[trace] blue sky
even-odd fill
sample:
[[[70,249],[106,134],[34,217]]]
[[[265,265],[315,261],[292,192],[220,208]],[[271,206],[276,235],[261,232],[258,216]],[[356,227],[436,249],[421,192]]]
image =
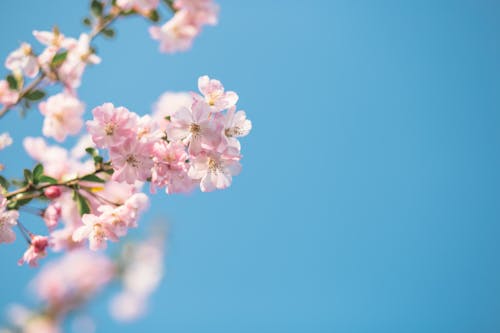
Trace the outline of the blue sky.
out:
[[[500,332],[500,150],[500,4],[494,0],[416,1],[261,1],[221,0],[220,26],[205,30],[190,52],[171,56],[157,53],[157,43],[148,37],[146,22],[136,19],[118,22],[116,41],[99,40],[97,46],[103,63],[87,71],[79,94],[89,109],[108,101],[141,113],[149,112],[156,98],[166,90],[195,90],[197,77],[204,74],[220,79],[228,89],[236,91],[255,128],[243,142],[243,171],[228,191],[186,196],[156,195],[144,221],[167,218],[170,230],[165,281],[153,298],[150,311],[145,320],[126,326],[107,321],[102,302],[91,309],[98,321],[98,332],[136,332],[140,330],[178,332]],[[83,27],[79,22],[86,12],[87,1],[4,0],[0,5],[1,55],[5,56],[23,40],[33,41],[30,31],[58,25],[66,35],[78,35]],[[23,120],[13,113],[0,121],[0,131],[9,130],[18,142],[0,154],[9,174],[31,163],[22,150],[20,137],[40,134],[41,117],[35,109]],[[0,247],[3,283],[0,289],[0,306],[30,297],[22,290],[34,271],[14,265],[23,248],[20,244]]]

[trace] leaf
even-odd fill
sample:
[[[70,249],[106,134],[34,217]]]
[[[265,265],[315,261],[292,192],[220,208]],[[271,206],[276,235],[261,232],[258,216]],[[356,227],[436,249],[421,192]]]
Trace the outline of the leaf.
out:
[[[90,207],[88,202],[86,198],[76,191],[74,191],[74,198],[76,202],[80,215],[82,216],[85,214],[89,214],[90,212]]]
[[[89,27],[91,26],[91,22],[90,18],[86,17],[82,20],[82,22],[85,26],[89,26]]]
[[[81,178],[81,180],[86,181],[101,183],[105,183],[105,180],[102,179],[93,174],[89,174]]]
[[[46,183],[53,184],[57,184],[57,180],[49,176],[43,175],[38,179],[39,181],[39,183]]]
[[[105,28],[107,29],[103,29],[102,32],[103,35],[108,38],[113,38],[115,35],[115,30],[111,28]]]
[[[51,64],[54,67],[56,67],[60,65],[64,62],[67,57],[68,53],[68,51],[64,51],[64,52],[56,54],[53,58]]]
[[[157,23],[155,22],[159,22],[160,18],[160,16],[157,10],[153,10],[149,13],[148,17],[151,21]]]
[[[2,186],[6,191],[10,185],[10,184],[7,180],[7,179],[2,176],[0,176],[0,186]]]
[[[99,164],[103,162],[103,157],[102,157],[98,155],[93,157],[95,164]]]
[[[96,149],[92,147],[89,147],[85,149],[86,152],[93,157],[97,155],[97,151]]]
[[[93,15],[97,17],[98,17],[102,16],[103,10],[103,5],[100,1],[94,0],[91,3],[91,10]]]
[[[24,169],[24,177],[26,182],[29,183],[33,183],[33,176],[30,170],[28,169]]]
[[[45,96],[46,95],[44,91],[38,90],[34,90],[25,95],[25,98],[32,101],[35,101],[43,99]]]
[[[18,82],[16,78],[12,75],[8,75],[6,79],[9,85],[9,88],[12,90],[17,90],[18,88]]]
[[[44,169],[42,164],[37,164],[34,168],[32,173],[34,182],[36,185],[39,181],[41,176],[42,178],[44,170]]]

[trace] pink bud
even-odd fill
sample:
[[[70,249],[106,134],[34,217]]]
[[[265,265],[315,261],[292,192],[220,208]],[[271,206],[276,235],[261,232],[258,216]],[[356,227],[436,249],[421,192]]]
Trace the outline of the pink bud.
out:
[[[56,186],[50,186],[44,190],[44,195],[49,199],[54,199],[58,198],[61,194],[61,190],[60,187]]]

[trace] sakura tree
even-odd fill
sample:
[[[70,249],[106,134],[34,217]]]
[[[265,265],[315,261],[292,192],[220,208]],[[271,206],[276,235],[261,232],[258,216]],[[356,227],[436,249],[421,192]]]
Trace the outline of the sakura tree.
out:
[[[158,40],[160,52],[171,53],[188,50],[204,26],[217,24],[219,8],[212,0],[92,0],[90,4],[90,15],[82,20],[89,30],[76,38],[65,36],[56,26],[50,31],[32,31],[39,45],[34,46],[24,42],[7,56],[5,66],[8,71],[5,80],[0,80],[0,118],[15,110],[28,115],[28,110],[37,109],[43,115],[42,136],[23,138],[23,145],[27,153],[36,163],[22,172],[19,180],[0,176],[0,243],[11,243],[18,240],[27,242],[26,250],[17,263],[34,267],[50,252],[62,252],[55,263],[48,263],[35,279],[35,291],[44,305],[39,313],[34,314],[28,310],[14,310],[12,331],[40,331],[40,327],[57,332],[67,313],[84,304],[99,290],[115,280],[121,280],[126,288],[112,303],[112,314],[118,318],[135,318],[143,311],[146,298],[158,283],[162,268],[161,242],[157,239],[149,239],[133,246],[149,255],[149,261],[130,252],[130,247],[124,243],[118,260],[112,260],[102,252],[109,242],[118,242],[126,236],[129,229],[138,227],[141,214],[148,206],[148,194],[163,191],[167,194],[187,193],[199,189],[203,192],[226,189],[241,169],[241,147],[239,138],[248,135],[252,126],[244,111],[237,110],[238,95],[233,91],[227,91],[220,81],[204,75],[197,80],[197,92],[166,92],[158,99],[152,114],[140,115],[126,108],[103,101],[89,112],[84,102],[78,98],[78,89],[83,82],[83,75],[87,66],[98,65],[101,61],[93,44],[97,35],[114,36],[116,22],[132,16],[140,16],[152,23],[149,32],[151,38]],[[41,234],[33,232],[21,221],[28,212],[37,216],[47,232]],[[7,132],[0,135],[0,149],[6,149],[13,141]],[[75,147],[67,147],[66,138],[77,135],[81,136]],[[83,282],[76,278],[81,273],[87,277]],[[49,88],[58,92],[49,96]]]

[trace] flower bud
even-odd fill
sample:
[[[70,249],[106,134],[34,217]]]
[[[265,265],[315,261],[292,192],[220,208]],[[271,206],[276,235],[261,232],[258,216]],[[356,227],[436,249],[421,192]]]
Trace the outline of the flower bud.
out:
[[[44,194],[47,198],[52,200],[57,198],[61,195],[61,191],[60,187],[56,186],[50,186],[44,190]]]

